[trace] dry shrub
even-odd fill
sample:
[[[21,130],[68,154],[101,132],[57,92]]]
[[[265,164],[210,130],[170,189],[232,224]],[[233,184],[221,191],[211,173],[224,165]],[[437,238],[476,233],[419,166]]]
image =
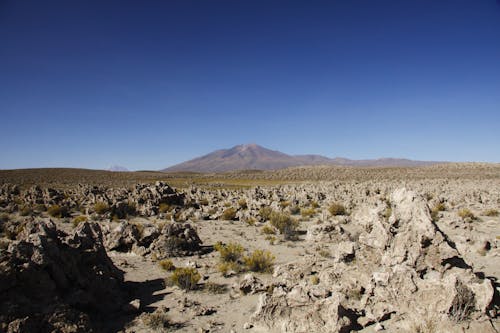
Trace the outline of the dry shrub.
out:
[[[274,227],[283,235],[285,239],[290,239],[295,235],[298,225],[298,221],[290,217],[290,215],[288,214],[277,212],[272,212],[270,216],[270,224]]]
[[[168,259],[164,259],[164,260],[159,261],[159,263],[158,263],[161,268],[166,271],[174,271],[176,268],[172,260]]]
[[[264,221],[270,220],[269,219],[273,211],[270,207],[266,206],[259,208],[259,214]]]
[[[77,227],[80,223],[87,221],[87,217],[85,215],[81,215],[76,217],[72,220],[72,223],[73,227]]]
[[[244,262],[247,268],[251,271],[256,272],[271,273],[273,268],[275,258],[270,251],[261,250],[257,249],[251,255],[244,258]]]
[[[243,246],[237,243],[233,243],[223,244],[221,242],[217,242],[214,246],[214,249],[219,252],[220,256],[220,260],[223,262],[236,262],[241,259],[244,250]]]
[[[222,214],[222,218],[229,221],[234,220],[236,217],[236,211],[234,208],[230,207],[226,209],[225,209]]]
[[[346,210],[344,206],[342,204],[338,203],[333,203],[329,206],[328,210],[329,212],[332,216],[345,215],[346,215]]]
[[[495,217],[499,215],[499,214],[498,210],[494,209],[489,209],[487,210],[482,214],[489,217]]]
[[[101,202],[97,202],[94,206],[94,209],[96,213],[102,215],[108,212],[109,210],[109,206],[107,203],[100,201]]]
[[[47,213],[52,217],[60,218],[64,217],[68,215],[68,211],[67,208],[59,205],[52,205],[47,209]]]
[[[185,290],[194,290],[196,287],[198,282],[201,278],[201,276],[195,268],[176,268],[172,274],[170,278],[171,282],[177,286]]]
[[[460,217],[464,220],[467,221],[472,221],[476,219],[476,218],[472,212],[468,209],[466,208],[462,208],[464,209],[459,210],[458,215]]]

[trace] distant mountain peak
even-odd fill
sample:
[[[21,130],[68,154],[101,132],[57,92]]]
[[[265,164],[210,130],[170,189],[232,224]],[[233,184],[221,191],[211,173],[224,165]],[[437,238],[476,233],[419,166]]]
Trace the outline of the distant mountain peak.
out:
[[[439,162],[414,161],[406,159],[388,158],[383,158],[371,160],[352,160],[340,157],[330,158],[319,155],[290,155],[263,147],[255,143],[237,145],[231,148],[218,150],[208,154],[167,168],[161,171],[172,172],[182,171],[205,172],[224,172],[238,170],[270,170],[298,166],[321,165],[362,166],[418,166],[435,164]]]

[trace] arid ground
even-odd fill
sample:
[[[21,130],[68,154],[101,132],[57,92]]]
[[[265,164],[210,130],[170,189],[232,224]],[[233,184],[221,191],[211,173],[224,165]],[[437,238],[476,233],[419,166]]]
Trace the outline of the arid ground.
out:
[[[406,168],[301,167],[272,171],[247,171],[217,174],[142,172],[111,172],[75,169],[33,169],[0,171],[0,332],[297,332],[500,332],[500,164],[451,164]]]

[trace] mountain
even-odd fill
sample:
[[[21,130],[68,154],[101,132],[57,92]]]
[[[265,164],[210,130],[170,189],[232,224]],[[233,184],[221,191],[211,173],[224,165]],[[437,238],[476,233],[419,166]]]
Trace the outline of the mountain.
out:
[[[268,149],[255,144],[247,144],[233,147],[229,149],[221,149],[200,157],[167,168],[160,171],[169,172],[189,171],[194,172],[223,172],[237,170],[268,170],[279,169],[296,166],[319,165],[363,166],[420,166],[436,164],[440,162],[415,161],[406,159],[384,158],[369,160],[352,160],[338,157],[334,158],[330,158],[319,155],[289,155],[281,152]]]
[[[130,171],[126,168],[122,166],[117,165],[114,165],[110,166],[107,170],[107,171],[120,172],[126,172]]]

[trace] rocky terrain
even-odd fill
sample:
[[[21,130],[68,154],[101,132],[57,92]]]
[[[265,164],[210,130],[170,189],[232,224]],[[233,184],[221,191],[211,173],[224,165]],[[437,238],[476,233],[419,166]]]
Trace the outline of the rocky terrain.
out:
[[[96,182],[74,176],[68,178],[53,176],[53,182],[32,183],[34,176],[25,171],[22,182],[4,172],[0,188],[0,332],[306,332],[499,332],[500,279],[500,166],[485,164],[449,165],[422,168],[370,169],[313,167],[254,173],[231,173],[217,176],[218,181],[247,176],[246,187],[195,184],[173,189],[166,180],[154,182],[153,173],[130,186],[135,173],[117,173],[123,183]],[[278,184],[251,185],[251,177],[284,181]]]

